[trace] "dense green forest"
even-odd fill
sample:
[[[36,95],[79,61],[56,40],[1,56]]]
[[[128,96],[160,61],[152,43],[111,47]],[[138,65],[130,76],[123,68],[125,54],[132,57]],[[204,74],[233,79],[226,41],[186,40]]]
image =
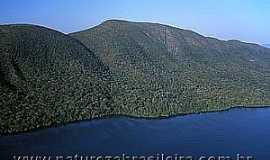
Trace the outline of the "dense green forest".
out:
[[[110,77],[109,69],[90,51],[78,41],[62,33],[58,32],[42,27],[30,25],[5,25],[0,27],[0,78],[0,104],[1,108],[0,121],[0,130],[2,133],[24,131],[34,128],[78,120],[85,118],[90,118],[94,115],[101,115],[109,112],[112,102],[110,87],[109,85]]]
[[[114,81],[114,101],[120,112],[124,114],[151,116],[169,115],[173,114],[198,112],[223,109],[230,106],[239,105],[270,104],[270,50],[255,44],[249,44],[234,40],[228,41],[223,41],[213,38],[205,37],[191,31],[154,23],[143,23],[113,20],[109,20],[96,27],[86,30],[70,34],[71,36],[75,37],[102,59],[103,63],[107,64],[111,70]]]
[[[270,105],[270,49],[255,44],[245,43],[235,40],[225,41],[203,36],[191,31],[154,23],[131,22],[115,20],[109,20],[95,27],[68,35],[43,27],[31,25],[0,25],[0,129],[1,133],[12,133],[85,119],[90,119],[107,115],[117,115],[122,114],[126,115],[154,117],[225,109],[231,106],[240,105]]]

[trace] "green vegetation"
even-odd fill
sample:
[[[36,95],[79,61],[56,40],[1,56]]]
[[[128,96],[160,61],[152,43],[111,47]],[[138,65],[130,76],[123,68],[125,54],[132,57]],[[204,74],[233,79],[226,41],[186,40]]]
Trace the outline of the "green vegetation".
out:
[[[0,27],[0,58],[0,75],[1,79],[0,92],[0,104],[1,108],[0,121],[0,129],[1,133],[8,133],[22,131],[26,131],[30,129],[73,121],[87,118],[91,118],[96,115],[100,115],[110,113],[111,103],[111,93],[108,82],[110,77],[108,70],[96,56],[79,42],[61,33],[42,27],[27,25],[5,25]]]
[[[221,110],[233,105],[263,105],[270,104],[270,49],[254,44],[245,43],[237,41],[222,41],[212,38],[204,37],[194,32],[154,23],[140,23],[114,20],[110,20],[90,29],[68,35],[42,27],[30,25],[0,25],[0,129],[1,133],[12,133],[84,119],[89,119],[106,115],[116,115],[120,114],[152,117],[173,115],[177,114]]]
[[[224,109],[229,106],[239,105],[270,104],[270,50],[255,44],[243,43],[239,41],[222,41],[212,38],[204,37],[194,32],[173,27],[154,23],[143,23],[113,20],[109,20],[91,29],[69,34],[80,41],[102,59],[103,63],[108,65],[112,73],[113,80],[114,101],[120,113],[138,116],[155,116],[208,111]]]

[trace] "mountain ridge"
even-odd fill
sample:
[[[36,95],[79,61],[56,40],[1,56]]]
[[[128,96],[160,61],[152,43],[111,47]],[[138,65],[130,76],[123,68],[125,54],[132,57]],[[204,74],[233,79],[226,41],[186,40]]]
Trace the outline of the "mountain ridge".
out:
[[[270,44],[263,44],[262,46],[269,48],[270,48]]]
[[[152,24],[164,26],[170,27],[186,31],[192,32],[199,35],[204,37],[207,38],[221,41],[228,42],[232,41],[236,42],[240,42],[242,43],[254,45],[261,46],[261,47],[267,45],[265,46],[269,46],[270,44],[263,44],[261,45],[257,43],[253,42],[247,42],[236,39],[231,39],[225,40],[212,36],[208,36],[201,34],[200,33],[195,31],[191,29],[184,29],[178,26],[177,26],[170,24],[161,23],[157,22],[139,21],[133,21],[117,19],[109,19],[104,21],[99,24],[95,25],[92,27],[84,29],[77,31],[66,33],[70,35],[85,31],[92,29],[99,26],[100,25],[107,23],[113,22],[128,23],[137,23]]]
[[[195,32],[157,23],[135,22],[116,20],[109,20],[89,29],[69,34],[65,34],[42,26],[28,24],[0,25],[0,78],[0,104],[1,108],[0,123],[1,133],[13,133],[80,120],[112,115],[127,115],[139,117],[155,117],[223,110],[231,106],[249,106],[270,104],[270,49],[251,43],[246,43],[236,40],[225,41],[203,36]]]
[[[158,115],[162,114],[169,115],[173,113],[182,113],[195,111],[214,110],[227,106],[254,104],[263,102],[268,103],[269,89],[267,86],[269,78],[269,70],[270,50],[255,44],[245,43],[235,40],[223,41],[213,38],[207,38],[193,31],[185,30],[156,23],[152,23],[121,21],[112,20],[103,22],[99,25],[84,31],[69,34],[80,41],[102,59],[103,63],[107,64],[113,73],[114,79],[121,82],[115,85],[121,89],[117,92],[122,94],[116,95],[116,100],[123,109],[130,114],[141,115]],[[126,81],[125,85],[120,81]],[[258,91],[263,88],[262,92]]]
[[[0,57],[0,104],[1,108],[0,123],[1,133],[10,133],[29,130],[35,128],[43,127],[71,121],[94,117],[100,107],[99,103],[110,108],[110,90],[109,83],[106,79],[110,78],[108,69],[100,60],[96,55],[78,41],[60,32],[48,28],[35,25],[0,25]],[[106,109],[101,111],[105,113]]]

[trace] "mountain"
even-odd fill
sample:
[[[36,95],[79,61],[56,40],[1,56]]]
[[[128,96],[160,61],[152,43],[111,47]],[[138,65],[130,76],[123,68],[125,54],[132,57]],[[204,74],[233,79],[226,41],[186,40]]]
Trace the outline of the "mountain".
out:
[[[156,116],[219,110],[238,105],[253,105],[270,104],[270,50],[256,44],[244,43],[236,40],[222,41],[214,38],[206,37],[194,32],[156,23],[137,22],[133,22],[117,20],[108,20],[99,25],[89,29],[69,34],[80,41],[97,55],[105,64],[109,66],[114,82],[114,95],[115,102],[121,113],[138,116]]]
[[[6,25],[0,25],[0,134],[5,134],[18,132],[80,120],[110,115],[126,115],[144,117],[153,117],[221,110],[238,105],[270,105],[270,49],[255,44],[245,43],[236,40],[222,41],[214,38],[206,37],[194,32],[156,23],[134,22],[115,20],[108,20],[99,25],[89,29],[67,35],[51,29],[39,26],[22,24]]]
[[[0,127],[1,133],[7,133],[25,131],[35,128],[54,125],[61,123],[95,117],[95,116],[110,113],[111,106],[110,79],[110,72],[97,56],[78,41],[62,33],[44,27],[32,25],[0,25],[0,104],[1,108],[0,121]]]
[[[270,44],[263,44],[264,47],[270,48]]]

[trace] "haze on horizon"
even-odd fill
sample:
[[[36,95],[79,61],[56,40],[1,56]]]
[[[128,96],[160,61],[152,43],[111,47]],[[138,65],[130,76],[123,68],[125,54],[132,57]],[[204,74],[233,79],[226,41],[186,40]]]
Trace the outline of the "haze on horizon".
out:
[[[31,0],[25,1],[17,0],[1,1],[0,12],[0,24],[23,23],[37,24],[45,26],[67,33],[73,32],[89,28],[99,24],[104,21],[110,19],[119,19],[133,21],[138,21],[157,22],[195,31],[203,35],[226,40],[232,39],[261,44],[270,44],[270,32],[268,31],[270,27],[270,1],[264,0],[257,1],[253,0],[248,0],[244,1],[238,0],[223,0],[219,1],[211,0],[192,0],[186,1],[172,0],[168,1],[162,0],[138,0],[134,1],[120,0],[68,0],[53,0],[39,1]]]

